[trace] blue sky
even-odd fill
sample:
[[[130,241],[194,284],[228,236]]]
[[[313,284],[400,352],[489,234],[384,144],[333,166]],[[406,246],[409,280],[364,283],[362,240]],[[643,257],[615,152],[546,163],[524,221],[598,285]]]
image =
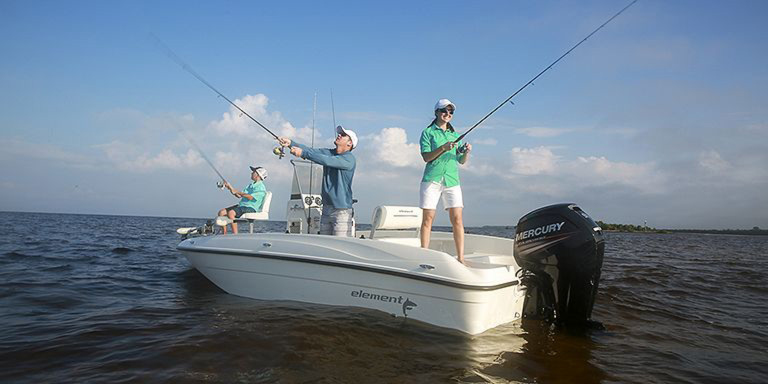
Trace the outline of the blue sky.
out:
[[[275,141],[165,56],[150,36],[158,36],[208,81],[275,132],[308,143],[312,138],[313,95],[317,93],[315,143],[330,147],[333,127],[330,94],[333,90],[337,122],[357,131],[361,139],[354,187],[359,222],[369,222],[372,209],[378,204],[417,205],[422,166],[417,145],[420,132],[430,121],[435,100],[446,96],[458,105],[454,123],[462,132],[627,3],[618,1],[356,2],[212,2],[196,4],[179,1],[4,1],[0,3],[0,210],[196,217],[208,217],[235,200],[215,187],[216,176],[179,132],[188,132],[231,182],[240,188],[248,183],[249,163],[269,168],[268,188],[275,193],[270,216],[281,220],[290,189],[291,165],[270,154]],[[767,3],[763,1],[640,1],[559,63],[466,138],[475,146],[470,162],[461,170],[466,225],[511,225],[530,210],[557,202],[576,202],[598,220],[670,228],[768,228],[768,50]],[[447,215],[440,213],[438,223],[447,224]]]

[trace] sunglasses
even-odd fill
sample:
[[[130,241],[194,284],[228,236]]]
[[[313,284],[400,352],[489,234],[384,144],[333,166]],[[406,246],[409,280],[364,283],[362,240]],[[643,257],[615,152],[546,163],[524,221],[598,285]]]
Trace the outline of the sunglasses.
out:
[[[346,133],[342,132],[338,132],[337,136],[338,134],[338,136],[347,137],[348,135]]]
[[[438,109],[438,112],[442,113],[446,113],[452,115],[454,114],[454,110],[452,109],[444,108],[440,108],[442,109]]]

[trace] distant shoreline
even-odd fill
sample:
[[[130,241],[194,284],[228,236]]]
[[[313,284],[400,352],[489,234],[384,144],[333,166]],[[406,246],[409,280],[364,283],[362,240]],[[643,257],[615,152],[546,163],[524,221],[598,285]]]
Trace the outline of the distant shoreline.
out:
[[[757,231],[751,230],[690,230],[684,229],[680,230],[668,229],[653,229],[655,230],[641,231],[608,230],[603,231],[605,232],[624,233],[653,234],[687,233],[706,234],[735,235],[747,235],[768,236],[768,230],[761,230]]]
[[[722,230],[712,229],[660,229],[629,224],[609,224],[598,220],[596,223],[606,232],[639,233],[688,233],[711,234],[748,235],[759,235],[763,236],[768,235],[768,229],[761,229],[756,227],[748,230],[744,229],[726,229]],[[157,218],[198,220],[203,221],[208,220],[208,218],[144,215],[112,214],[88,213],[54,212],[10,211],[0,210],[0,213],[19,214],[40,214],[63,215],[81,215],[123,217],[138,217]],[[515,230],[515,225],[485,225],[481,226],[465,226],[467,229],[474,228],[497,229],[502,230]],[[435,229],[444,229],[451,230],[451,226],[437,226],[436,224]],[[364,223],[357,223],[358,226],[366,227],[370,227],[370,224]],[[278,222],[285,222],[285,220],[268,220]]]
[[[651,227],[626,224],[613,224],[597,221],[596,223],[606,232],[644,233],[686,233],[709,234],[747,235],[768,235],[768,230],[755,227],[749,230],[743,229],[726,229],[722,230],[712,229],[659,229]]]

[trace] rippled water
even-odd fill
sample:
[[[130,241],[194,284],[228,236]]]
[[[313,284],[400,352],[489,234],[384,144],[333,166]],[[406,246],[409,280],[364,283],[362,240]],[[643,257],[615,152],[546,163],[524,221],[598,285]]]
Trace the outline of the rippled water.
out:
[[[600,290],[593,317],[603,322],[608,329],[587,334],[570,334],[533,321],[507,325],[473,337],[360,309],[340,308],[288,302],[262,302],[225,294],[192,268],[175,248],[178,241],[174,228],[201,224],[201,220],[166,218],[0,213],[3,233],[0,239],[0,382],[174,382],[355,383],[402,382],[673,383],[768,383],[767,237],[687,234],[633,234],[609,233]],[[469,232],[508,236],[513,234],[497,228],[473,228]],[[284,223],[262,223],[260,230],[282,230]]]

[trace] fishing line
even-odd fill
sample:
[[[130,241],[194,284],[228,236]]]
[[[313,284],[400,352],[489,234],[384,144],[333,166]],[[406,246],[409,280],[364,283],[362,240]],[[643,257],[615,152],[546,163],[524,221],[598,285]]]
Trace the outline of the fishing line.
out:
[[[220,92],[204,79],[168,47],[165,43],[152,33],[150,35],[169,58],[200,81],[241,112],[269,133],[276,139],[279,137],[257,120]]]
[[[513,94],[492,110],[475,124],[468,130],[457,138],[453,143],[457,143],[494,113],[498,110],[524,89],[552,67],[576,48],[614,19],[639,0],[634,0],[627,5],[597,28],[562,55],[530,80]]]

